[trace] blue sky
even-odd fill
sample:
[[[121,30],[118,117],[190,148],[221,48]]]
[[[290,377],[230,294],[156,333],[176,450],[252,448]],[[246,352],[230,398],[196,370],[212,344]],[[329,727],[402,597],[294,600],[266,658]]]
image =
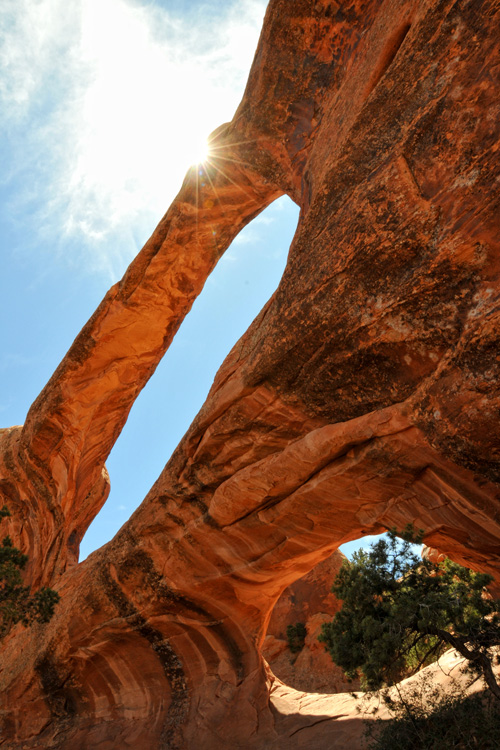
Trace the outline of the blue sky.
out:
[[[0,232],[3,273],[0,278],[3,319],[0,335],[0,421],[3,426],[23,423],[28,408],[109,286],[119,279],[176,194],[203,137],[220,124],[230,119],[242,96],[266,6],[265,0],[144,2],[137,0],[3,0],[0,21]],[[240,234],[216,268],[157,371],[138,400],[108,461],[112,490],[107,504],[90,529],[82,545],[82,557],[111,538],[141,501],[205,399],[218,366],[278,285],[298,218],[298,208],[286,197],[273,204]]]

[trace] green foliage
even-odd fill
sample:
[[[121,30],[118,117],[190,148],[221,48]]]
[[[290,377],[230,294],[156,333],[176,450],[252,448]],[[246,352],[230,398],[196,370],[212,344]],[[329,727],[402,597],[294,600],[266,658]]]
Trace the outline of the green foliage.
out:
[[[491,576],[475,573],[448,560],[438,564],[421,559],[412,551],[412,545],[422,541],[422,532],[416,534],[410,525],[399,536],[393,528],[386,537],[372,545],[369,552],[361,551],[354,554],[352,562],[345,561],[331,589],[344,603],[332,622],[323,624],[321,639],[325,644],[334,662],[346,671],[350,679],[361,673],[364,688],[371,690],[395,683],[434,660],[447,648],[453,647],[466,658],[470,669],[483,676],[491,690],[500,698],[500,690],[491,669],[492,649],[500,643],[500,603],[484,595],[484,587],[492,581]]]
[[[29,587],[23,585],[21,572],[25,567],[29,558],[13,545],[12,541],[8,535],[2,541],[0,547],[0,637],[4,636],[13,624],[21,622],[27,627],[35,621],[46,622],[53,616],[55,606],[60,598],[58,593],[49,588],[45,587],[31,595]],[[0,520],[10,515],[8,508],[4,506],[0,510]]]
[[[497,750],[500,725],[500,704],[489,695],[480,694],[468,695],[458,682],[452,680],[446,691],[432,683],[432,677],[423,676],[399,691],[399,698],[395,699],[389,695],[389,691],[382,691],[382,697],[393,719],[384,721],[380,719],[368,723],[366,735],[369,739],[368,750],[388,750],[388,748],[404,748],[404,750],[456,750]]]
[[[305,640],[307,633],[306,627],[303,623],[299,622],[294,625],[288,625],[286,631],[289,648],[292,653],[297,653],[301,651],[305,644]]]

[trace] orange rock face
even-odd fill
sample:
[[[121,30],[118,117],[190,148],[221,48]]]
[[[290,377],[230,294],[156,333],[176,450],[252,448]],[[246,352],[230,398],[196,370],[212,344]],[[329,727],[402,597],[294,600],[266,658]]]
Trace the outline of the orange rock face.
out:
[[[0,492],[12,512],[9,534],[30,556],[29,581],[56,587],[63,599],[52,622],[29,631],[13,630],[1,645],[2,746],[14,750],[40,748],[251,749],[359,747],[360,724],[347,697],[306,695],[278,686],[260,653],[271,611],[281,592],[348,540],[410,522],[424,529],[427,546],[447,552],[457,561],[497,573],[500,553],[499,298],[499,143],[500,11],[496,0],[299,0],[271,0],[245,95],[233,121],[215,131],[204,187],[192,169],[168,212],[120,282],[111,289],[29,411],[26,424],[0,433]],[[110,543],[77,565],[78,543],[108,495],[108,481],[104,463],[139,391],[144,387],[214,265],[238,231],[274,199],[286,192],[301,206],[300,221],[280,287],[222,365],[203,408],[138,510]]]
[[[319,564],[309,573],[286,588],[278,600],[272,612],[266,636],[262,646],[262,653],[275,675],[285,684],[300,691],[319,693],[335,693],[355,690],[359,687],[358,683],[348,682],[342,670],[333,663],[323,644],[318,641],[322,624],[331,621],[342,605],[331,592],[331,587],[345,557],[338,551]],[[287,626],[302,623],[307,631],[303,648],[295,654],[290,650],[287,635]]]

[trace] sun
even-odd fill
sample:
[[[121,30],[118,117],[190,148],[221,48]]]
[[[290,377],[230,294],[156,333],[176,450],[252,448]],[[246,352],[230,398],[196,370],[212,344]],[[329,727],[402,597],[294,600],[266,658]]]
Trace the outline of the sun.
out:
[[[200,137],[193,139],[189,146],[190,160],[192,165],[196,165],[205,163],[208,159],[210,154],[207,138]]]
[[[139,212],[149,215],[159,215],[174,198],[188,171],[193,167],[221,162],[219,148],[214,143],[210,149],[206,139],[222,121],[229,120],[233,111],[229,109],[227,91],[203,56],[188,55],[180,42],[171,47],[155,37],[151,18],[127,0],[82,0],[83,13],[81,55],[88,72],[88,83],[81,98],[81,109],[78,113],[78,152],[73,164],[70,183],[74,192],[78,226],[89,226],[89,206],[110,205],[106,217],[118,225],[126,216],[129,220]],[[109,44],[107,30],[113,27],[113,46]],[[91,219],[98,223],[97,208]]]

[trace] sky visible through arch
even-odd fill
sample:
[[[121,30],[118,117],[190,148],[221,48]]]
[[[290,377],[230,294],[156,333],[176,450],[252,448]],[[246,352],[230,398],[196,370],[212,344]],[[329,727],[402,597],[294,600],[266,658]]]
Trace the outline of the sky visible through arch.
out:
[[[204,138],[218,125],[230,120],[242,96],[264,16],[266,1],[134,0],[3,0],[0,15],[0,234],[2,261],[0,284],[4,321],[0,331],[0,426],[21,425],[30,406],[111,284],[119,279],[171,203]],[[112,489],[109,500],[89,530],[82,544],[82,558],[111,538],[142,500],[204,401],[218,366],[278,285],[298,217],[298,208],[287,198],[281,198],[260,215],[236,239],[215,270],[152,379],[141,394],[108,461]],[[360,544],[350,543],[347,553]]]

